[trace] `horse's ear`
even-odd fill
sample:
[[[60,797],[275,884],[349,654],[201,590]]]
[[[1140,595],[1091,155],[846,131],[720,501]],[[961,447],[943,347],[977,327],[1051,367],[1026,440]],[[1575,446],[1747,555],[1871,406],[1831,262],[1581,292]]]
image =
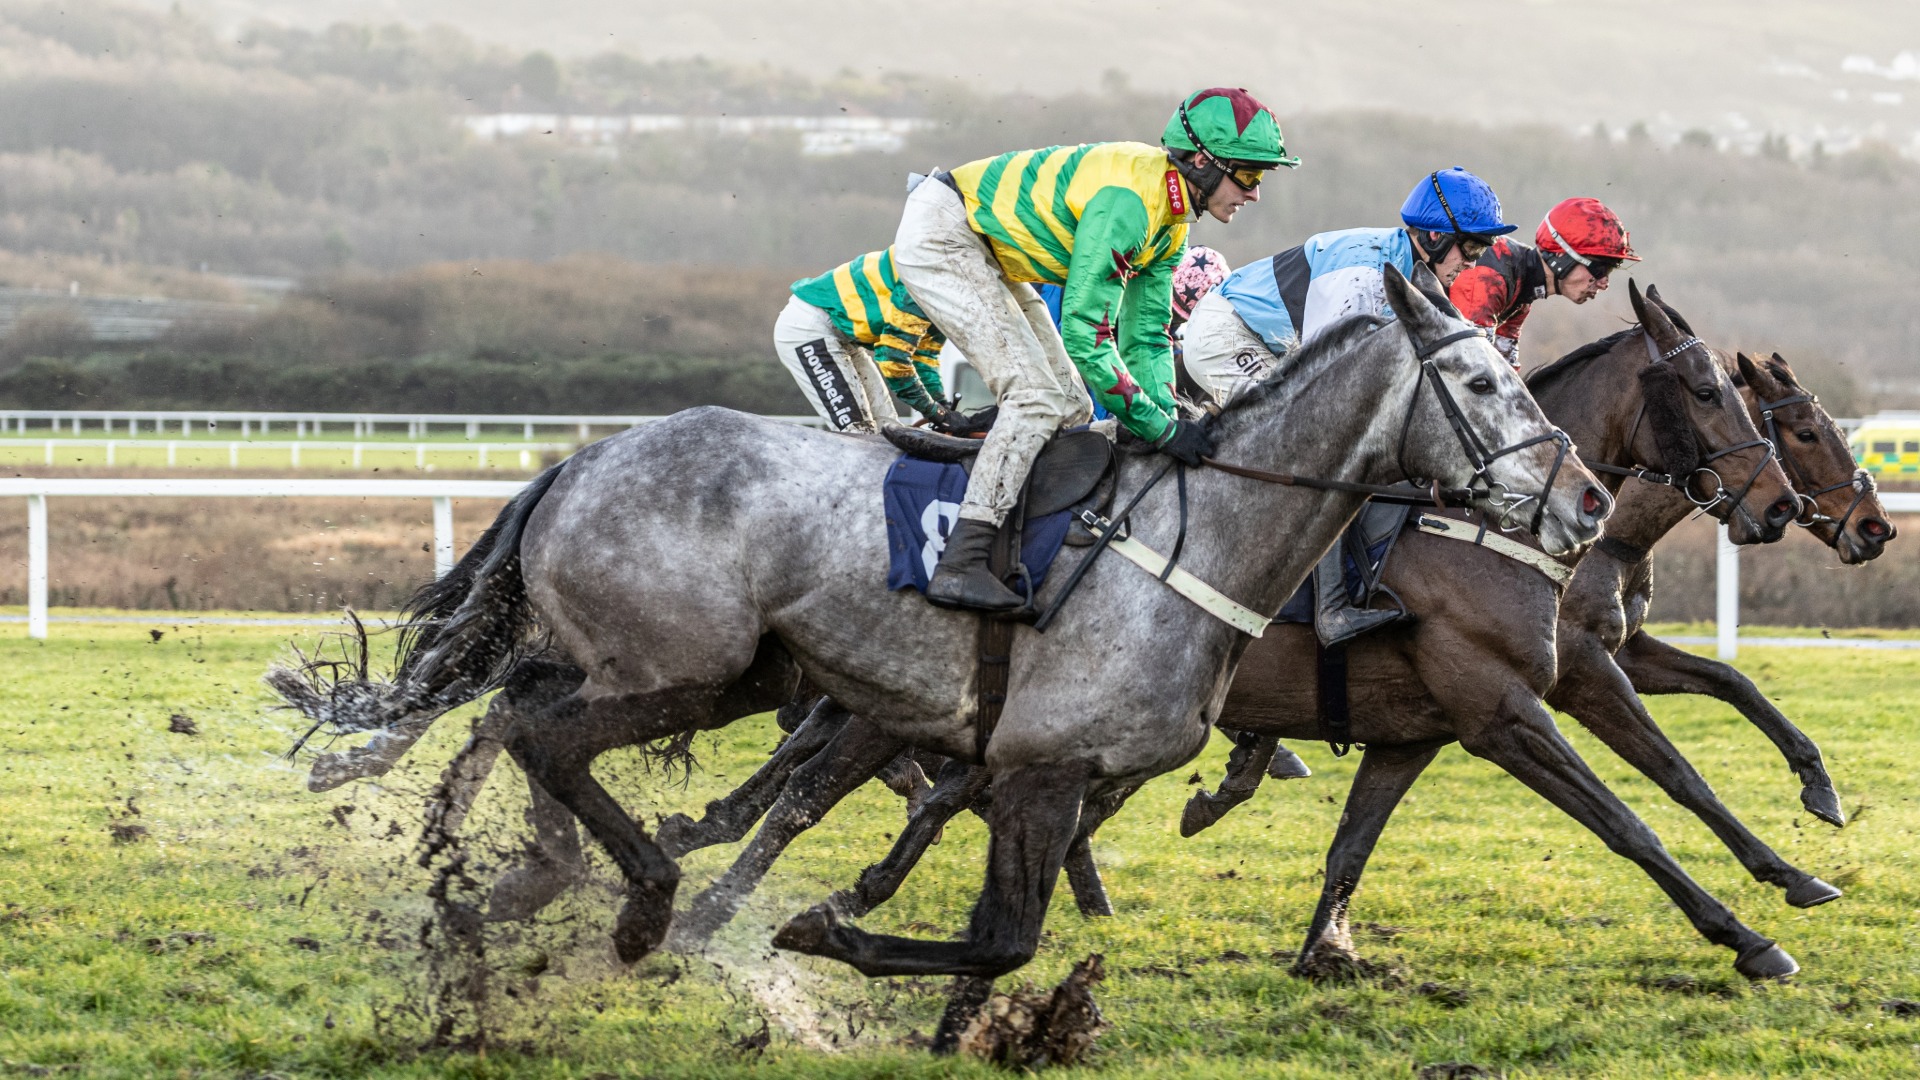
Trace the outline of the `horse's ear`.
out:
[[[1383,274],[1386,298],[1397,319],[1409,326],[1426,326],[1438,321],[1435,305],[1390,262],[1383,266]]]
[[[1679,335],[1659,303],[1651,303],[1643,297],[1635,281],[1629,278],[1629,297],[1640,324],[1648,330],[1658,344],[1673,344]]]
[[[1659,292],[1657,286],[1649,284],[1646,294],[1646,298],[1661,309],[1681,332],[1690,335],[1694,333],[1688,321],[1671,305],[1664,301]]]
[[[1445,287],[1441,283],[1430,267],[1423,263],[1416,262],[1410,283],[1424,295],[1441,312],[1456,318],[1461,317],[1457,308],[1452,302]]]
[[[1796,389],[1801,388],[1789,365],[1778,352],[1773,352],[1770,363],[1766,365],[1769,371],[1785,384]]]
[[[1762,389],[1764,382],[1760,376],[1760,368],[1745,352],[1739,352],[1736,356],[1738,371],[1745,384],[1752,387],[1757,391]]]

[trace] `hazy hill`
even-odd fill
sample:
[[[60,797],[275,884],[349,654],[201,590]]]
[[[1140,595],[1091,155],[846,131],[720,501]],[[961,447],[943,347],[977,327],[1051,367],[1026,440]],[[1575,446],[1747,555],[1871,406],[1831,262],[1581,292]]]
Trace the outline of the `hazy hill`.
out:
[[[1055,0],[973,0],[967,4],[906,6],[887,0],[741,0],[692,4],[663,0],[182,0],[183,7],[229,29],[262,19],[315,28],[334,22],[444,24],[519,51],[540,47],[572,55],[619,49],[652,59],[698,55],[734,63],[766,63],[819,78],[841,71],[919,73],[978,92],[1014,89],[1044,93],[1097,89],[1107,71],[1120,71],[1136,86],[1166,93],[1218,82],[1255,87],[1288,112],[1365,108],[1417,112],[1488,124],[1531,121],[1565,125],[1650,123],[1676,134],[1686,128],[1846,139],[1863,133],[1920,148],[1920,70],[1892,71],[1901,50],[1920,52],[1920,5],[1907,0],[1618,0],[1597,6],[1556,0],[1462,0],[1418,5],[1401,0],[1185,0]],[[1849,56],[1864,57],[1881,72],[1841,70]],[[143,0],[157,11],[176,6],[175,0]]]
[[[1191,64],[1132,64],[1097,90],[1055,94],[998,92],[969,80],[838,72],[797,28],[781,68],[604,52],[561,59],[440,29],[254,25],[227,34],[188,15],[71,2],[0,6],[0,251],[0,284],[48,285],[95,265],[98,278],[189,288],[192,269],[319,279],[448,261],[551,260],[589,251],[643,263],[750,268],[720,337],[631,339],[633,350],[756,357],[776,310],[764,305],[765,278],[816,272],[891,238],[907,169],[1062,141],[1155,137],[1169,105],[1148,79],[1193,77]],[[1920,314],[1910,302],[1920,262],[1920,167],[1882,146],[1794,162],[1777,142],[1759,156],[1717,151],[1707,137],[1665,145],[1649,134],[1576,133],[1559,123],[1494,123],[1455,107],[1446,116],[1317,107],[1342,101],[1329,89],[1309,108],[1280,105],[1291,148],[1306,158],[1230,229],[1203,221],[1195,240],[1221,247],[1237,265],[1329,228],[1390,223],[1409,185],[1432,168],[1462,163],[1492,180],[1526,236],[1547,206],[1570,194],[1599,194],[1622,213],[1647,261],[1637,268],[1717,342],[1784,351],[1843,411],[1856,405],[1835,376],[1847,372],[1886,405],[1920,400]],[[505,109],[563,111],[905,113],[934,121],[900,153],[805,157],[795,134],[740,138],[691,133],[586,147],[539,135],[486,143],[463,132],[455,115]],[[1447,74],[1445,85],[1521,103],[1551,74],[1573,93],[1647,94],[1631,66],[1566,77],[1508,49],[1481,74]],[[1616,326],[1625,308],[1619,289],[1588,309],[1549,303],[1529,323],[1527,349],[1538,359]],[[443,360],[521,353],[529,344],[490,340],[487,327],[441,335],[373,334],[399,360],[423,349]],[[1414,67],[1355,46],[1350,63],[1386,85]],[[1788,26],[1765,3],[1731,38]],[[1647,35],[1666,75],[1688,79],[1664,35]],[[1511,4],[1516,19],[1572,18],[1569,6]],[[315,355],[368,355],[360,343],[314,339]],[[1326,44],[1279,47],[1307,71]],[[1844,7],[1811,40],[1852,33]],[[928,48],[893,48],[873,55],[924,56]],[[1272,16],[1253,13],[1243,26],[1266,27]],[[849,41],[875,32],[853,19]],[[706,8],[661,18],[708,19]],[[1277,104],[1287,96],[1246,78]]]

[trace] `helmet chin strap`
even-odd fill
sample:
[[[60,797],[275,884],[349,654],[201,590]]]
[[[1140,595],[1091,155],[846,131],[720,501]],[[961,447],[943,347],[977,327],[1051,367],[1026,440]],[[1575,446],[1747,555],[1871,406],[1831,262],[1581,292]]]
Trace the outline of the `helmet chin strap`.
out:
[[[1197,212],[1206,210],[1209,199],[1227,177],[1228,170],[1210,154],[1203,151],[1191,151],[1192,156],[1184,160],[1170,154],[1169,158],[1175,168],[1186,181],[1193,194],[1193,209]],[[1195,160],[1205,153],[1210,164],[1201,165]]]

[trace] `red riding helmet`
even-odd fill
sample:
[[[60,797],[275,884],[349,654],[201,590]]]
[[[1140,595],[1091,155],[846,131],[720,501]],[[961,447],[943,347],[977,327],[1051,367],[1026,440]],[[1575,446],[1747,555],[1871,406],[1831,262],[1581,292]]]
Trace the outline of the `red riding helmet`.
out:
[[[1621,262],[1641,260],[1631,247],[1629,236],[1617,216],[1597,199],[1577,197],[1564,200],[1550,210],[1535,233],[1536,244],[1557,277],[1564,277],[1576,264],[1593,270],[1597,276],[1605,276],[1594,263],[1599,262],[1609,271]]]

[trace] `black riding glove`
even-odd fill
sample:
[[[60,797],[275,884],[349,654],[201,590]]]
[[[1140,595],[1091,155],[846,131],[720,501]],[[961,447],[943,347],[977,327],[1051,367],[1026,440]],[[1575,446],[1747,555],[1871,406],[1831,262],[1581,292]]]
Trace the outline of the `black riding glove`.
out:
[[[998,406],[994,405],[970,414],[964,414],[955,409],[943,407],[941,412],[929,422],[929,426],[946,434],[959,437],[970,437],[986,433],[991,427],[997,415]]]
[[[1173,457],[1190,467],[1200,467],[1202,458],[1213,455],[1214,445],[1211,435],[1199,422],[1188,420],[1177,420],[1156,446],[1159,451]]]

